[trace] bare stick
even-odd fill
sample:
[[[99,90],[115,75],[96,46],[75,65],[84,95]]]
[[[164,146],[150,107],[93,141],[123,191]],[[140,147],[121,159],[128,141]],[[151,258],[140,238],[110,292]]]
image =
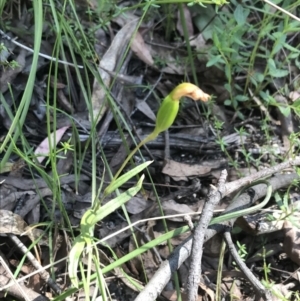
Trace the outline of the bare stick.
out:
[[[300,165],[300,157],[298,157],[294,160],[289,160],[285,162],[269,168],[260,171],[243,178],[240,179],[226,184],[226,189],[225,193],[223,197],[228,195],[244,186],[245,186],[259,179],[265,178],[277,173],[287,168],[292,167],[298,165]]]
[[[76,65],[65,61],[60,60],[42,53],[39,52],[39,56],[40,56],[49,60],[52,61],[64,64],[64,65],[68,65],[73,67],[77,66],[78,68],[82,68],[84,67],[80,65]],[[6,34],[1,30],[0,31],[0,35],[7,39],[16,45],[32,53],[34,53],[34,50],[20,43],[13,39],[8,35]]]
[[[11,277],[12,283],[13,281],[16,289],[16,291],[17,289],[22,297],[23,295],[24,300],[27,301],[31,301],[31,300],[24,291],[22,287],[16,280],[14,276],[10,270],[8,265],[4,259],[3,259],[1,255],[0,256],[0,262],[4,269],[5,269],[5,273],[6,273]],[[0,287],[1,285],[1,280],[0,282]]]
[[[300,18],[299,18],[295,15],[282,8],[278,6],[272,2],[268,0],[262,0],[266,3],[280,11],[294,19],[300,22]]]
[[[218,189],[212,186],[210,192],[208,196],[208,200],[209,201],[205,202],[199,222],[195,229],[189,271],[188,276],[187,287],[188,301],[196,301],[198,297],[198,285],[200,281],[201,271],[201,265],[203,250],[203,246],[205,239],[205,233],[213,214],[214,207],[219,203],[222,198],[225,191],[225,184],[227,176],[227,170],[222,170],[220,178],[218,184]]]
[[[24,285],[17,286],[15,283],[11,283],[11,284],[7,289],[7,294],[16,298],[19,300],[42,301],[49,301],[49,299],[48,298],[43,296],[28,288]],[[0,267],[0,287],[2,287],[6,285],[12,280],[7,274],[3,267]],[[24,293],[20,292],[20,288],[21,286]]]
[[[246,266],[245,262],[241,259],[234,245],[231,237],[231,233],[227,230],[224,234],[224,238],[229,250],[235,261],[247,280],[251,283],[257,295],[256,298],[262,297],[264,300],[271,301],[273,300],[270,291],[267,290],[261,283],[253,274],[250,269]]]
[[[16,245],[23,254],[27,256],[27,257],[35,268],[40,270],[41,266],[38,261],[37,261],[33,255],[21,241],[18,237],[12,234],[7,234],[7,235]],[[39,274],[40,274],[41,278],[52,288],[57,295],[58,295],[61,293],[61,289],[59,287],[52,279],[49,274],[46,270],[42,270]]]

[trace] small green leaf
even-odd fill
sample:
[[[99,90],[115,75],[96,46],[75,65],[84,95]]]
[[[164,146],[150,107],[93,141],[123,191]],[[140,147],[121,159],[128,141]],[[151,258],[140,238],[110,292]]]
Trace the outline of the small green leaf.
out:
[[[272,97],[269,93],[269,91],[265,92],[264,91],[260,91],[259,94],[264,101],[269,105],[272,105],[277,106],[277,102],[274,97]]]
[[[254,76],[257,81],[257,82],[262,83],[264,79],[264,74],[257,72],[256,72]]]
[[[286,117],[290,115],[291,114],[291,110],[289,106],[283,107],[284,106],[279,106],[279,109],[282,114]]]
[[[246,47],[246,43],[245,45],[242,40],[241,39],[241,38],[234,36],[232,37],[234,42],[240,46],[245,47]],[[252,53],[246,52],[244,52],[244,56],[250,56],[251,54]]]
[[[214,31],[212,36],[214,44],[218,49],[221,48],[221,44],[219,39],[217,33]]]
[[[284,47],[292,52],[294,52],[298,54],[300,53],[300,50],[286,43],[284,43]]]
[[[237,111],[237,115],[241,120],[245,120],[245,116],[241,113],[243,112]]]
[[[273,35],[277,38],[275,42],[275,45],[272,51],[273,54],[275,54],[280,50],[282,49],[287,37],[286,34],[280,33],[279,34],[278,31],[276,36],[274,32]]]
[[[270,58],[268,60],[268,67],[271,69],[275,69],[276,71],[276,65],[274,60]]]
[[[245,9],[242,5],[238,4],[234,12],[234,17],[238,25],[244,25],[246,23],[248,15],[249,15],[250,11],[249,9]]]
[[[296,109],[299,109],[300,105],[300,98],[299,98],[295,100],[291,106]]]
[[[269,73],[272,77],[278,78],[287,76],[289,73],[289,71],[287,70],[279,69],[273,70],[275,69],[271,69],[270,68]]]
[[[223,60],[221,55],[216,55],[218,56],[214,56],[207,62],[206,67],[210,67],[215,65],[220,62],[223,63],[224,63],[224,60]]]
[[[222,51],[228,53],[237,53],[237,51],[235,49],[227,47],[222,47]]]
[[[277,68],[274,60],[270,58],[268,59],[269,75],[271,75],[273,77],[277,78],[286,76],[290,73],[289,72],[288,70],[278,69]]]
[[[225,64],[225,74],[228,81],[229,82],[231,82],[232,76],[232,71],[231,66],[227,64],[226,66]]]
[[[261,37],[262,36],[263,37],[269,34],[275,27],[273,24],[273,22],[268,22],[266,26],[261,27],[261,29],[259,33]],[[270,7],[269,5],[266,6]]]
[[[299,53],[292,53],[292,51],[289,55],[289,59],[295,59],[299,58]]]
[[[201,32],[203,36],[206,41],[212,39],[213,32],[215,31],[215,27],[218,28],[222,28],[222,22],[219,18],[215,18],[216,13],[212,5],[208,5],[207,7],[202,7],[199,5],[195,5],[193,8],[193,12],[197,13],[196,14],[194,19],[193,20],[195,25],[200,32]]]
[[[249,97],[245,95],[236,95],[236,100],[240,102],[248,101],[249,99]]]
[[[232,92],[232,88],[230,84],[226,83],[224,86],[224,87],[230,94]]]
[[[224,105],[229,106],[230,106],[232,102],[230,101],[232,100],[228,99],[224,101]]]

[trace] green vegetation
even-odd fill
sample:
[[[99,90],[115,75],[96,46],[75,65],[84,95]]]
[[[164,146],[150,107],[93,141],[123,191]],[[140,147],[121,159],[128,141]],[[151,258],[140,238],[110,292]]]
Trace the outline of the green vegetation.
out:
[[[54,297],[54,301],[63,300],[83,287],[88,300],[95,300],[89,297],[90,283],[95,280],[104,300],[110,300],[109,292],[105,284],[105,274],[119,267],[123,276],[139,290],[143,287],[130,275],[121,268],[124,263],[167,241],[169,253],[173,248],[171,239],[189,230],[187,226],[170,229],[165,219],[161,199],[162,195],[152,179],[150,160],[133,167],[129,170],[124,169],[129,162],[133,163],[133,156],[142,146],[173,126],[175,131],[188,125],[203,125],[218,147],[218,154],[213,159],[225,158],[230,169],[234,169],[241,175],[240,168],[258,168],[266,161],[265,152],[257,154],[250,152],[249,141],[253,135],[246,121],[258,117],[258,122],[252,126],[262,137],[263,150],[268,150],[271,163],[280,162],[297,153],[299,148],[299,130],[288,133],[289,150],[285,153],[275,153],[272,138],[277,135],[273,125],[279,113],[284,117],[300,117],[300,98],[291,94],[299,91],[300,47],[299,41],[300,23],[296,16],[296,10],[300,5],[300,0],[284,0],[272,1],[283,10],[278,10],[264,1],[182,0],[146,0],[124,7],[120,1],[70,1],[43,0],[24,1],[3,0],[0,4],[0,67],[3,74],[17,70],[0,91],[1,116],[0,127],[0,174],[7,175],[15,170],[18,159],[26,168],[26,177],[43,178],[51,192],[52,208],[43,200],[41,204],[47,213],[47,233],[64,232],[70,241],[68,269],[73,287],[67,289],[59,296]],[[119,76],[127,72],[122,69],[138,29],[134,29],[128,43],[114,52],[120,54],[110,75],[112,79],[108,84],[100,73],[99,64],[117,33],[132,19],[134,14],[139,17],[137,27],[141,25],[144,41],[152,50],[153,65],[143,62],[136,49],[133,65],[126,66],[130,70],[143,70],[139,74],[135,71],[131,73],[135,76],[144,76],[144,83],[124,85],[125,89],[145,88],[150,91],[159,73],[164,74],[159,87],[154,87],[149,106],[157,115],[156,124],[152,131],[146,130],[146,138],[136,141],[135,127],[124,112],[123,103],[117,97]],[[146,188],[153,193],[163,222],[164,232],[143,245],[137,239],[130,215],[124,204],[140,191],[145,194],[144,177],[151,185]],[[73,226],[64,203],[61,180],[65,174],[58,172],[58,165],[69,160],[72,167],[67,172],[75,175],[74,192],[76,196],[80,192],[80,175],[88,174],[90,178],[91,204],[81,218],[80,225]],[[101,238],[95,236],[95,228],[108,216],[120,208],[132,232],[135,249],[121,257]],[[127,150],[127,158],[123,160],[119,171],[111,170],[110,160],[99,133],[99,128],[107,111],[112,113],[113,119],[109,126],[123,142]],[[209,96],[198,88],[197,92],[201,94],[194,97],[191,91],[178,94],[177,87],[167,96],[161,92],[184,82],[192,82],[213,97],[208,104],[193,104],[188,115],[186,109],[191,103],[187,101],[180,108],[179,99],[184,96],[206,101]],[[280,220],[288,220],[298,227],[296,208],[290,209],[289,191],[285,194],[275,193],[275,199],[282,213]],[[266,260],[266,254],[262,252],[264,285],[272,288],[273,283],[269,275],[270,267]],[[237,147],[231,147],[224,134],[228,129],[238,137],[241,142]],[[98,250],[99,245],[108,253],[112,263],[105,265],[101,262]],[[21,47],[8,40],[16,37],[17,42],[33,50],[22,57]],[[95,109],[95,103],[100,97],[94,93],[96,85],[105,95],[102,103]],[[36,153],[36,147],[46,138],[48,151]],[[67,133],[59,138],[60,118],[64,119]],[[242,257],[247,256],[247,247],[238,241],[238,247]],[[178,300],[182,300],[178,277],[175,281]],[[135,144],[132,151],[126,142],[128,134]],[[55,211],[58,207],[61,215],[60,223],[56,222]],[[87,254],[88,265],[81,263],[81,258]],[[54,254],[53,244],[49,243],[49,254]],[[216,110],[224,112],[224,119],[216,114]],[[286,102],[277,101],[279,96],[286,98]],[[42,229],[46,221],[41,220],[39,225]],[[67,100],[63,104],[61,92]],[[96,272],[92,273],[92,264],[96,267]],[[153,51],[161,45],[162,51]],[[82,119],[78,113],[86,112]],[[165,100],[160,104],[155,98]],[[99,38],[99,31],[105,34]],[[38,114],[44,115],[39,121]],[[105,36],[110,41],[105,44]],[[189,30],[192,23],[193,33]],[[290,12],[295,18],[285,13]]]

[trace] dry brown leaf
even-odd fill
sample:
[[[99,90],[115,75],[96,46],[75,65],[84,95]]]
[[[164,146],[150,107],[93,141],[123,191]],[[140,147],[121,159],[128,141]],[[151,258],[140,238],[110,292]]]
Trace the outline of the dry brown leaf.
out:
[[[211,171],[211,167],[207,166],[199,165],[200,164],[191,165],[183,163],[181,163],[171,160],[167,160],[167,162],[162,171],[163,173],[168,175],[172,177],[172,176],[177,177],[199,176],[204,176],[208,175]]]
[[[41,290],[40,289],[42,284],[40,273],[39,275],[38,273],[33,275],[29,278],[29,284],[28,282],[27,287],[37,292]],[[23,273],[26,275],[33,273],[35,270],[35,269],[32,265],[24,263],[21,268],[22,273]],[[9,260],[10,264],[16,268],[18,268],[19,264],[20,264],[19,260],[11,259]]]
[[[186,24],[188,35],[189,37],[193,36],[194,32],[194,30],[191,13],[189,9],[185,4],[183,7],[184,17],[184,19]],[[176,27],[179,32],[181,36],[184,36],[184,31],[183,29],[181,20],[180,15],[180,11],[178,11],[177,18],[177,22]]]
[[[152,278],[154,274],[158,267],[156,256],[153,250],[149,250],[138,256],[137,256],[131,260],[129,262],[132,272],[139,275],[144,275],[143,271],[145,271],[147,278],[150,279]],[[144,239],[144,235],[142,233],[138,233],[136,234],[136,238],[138,241],[139,245],[142,245],[148,242]],[[136,249],[136,241],[131,237],[129,245],[129,250],[130,252]],[[147,228],[147,234],[151,237],[148,232],[151,232],[152,227],[151,226]]]
[[[153,66],[154,62],[154,61],[150,52],[148,45],[146,45],[142,36],[140,33],[141,32],[137,32],[132,42],[131,47],[132,50],[138,58],[139,58],[148,65]]]
[[[66,126],[57,130],[54,135],[54,131],[52,134],[51,132],[50,138],[46,137],[40,144],[36,149],[34,153],[37,157],[37,161],[41,163],[45,158],[46,155],[49,155],[50,151],[49,140],[51,140],[51,147],[53,148],[61,139],[65,132],[68,128],[70,126]],[[55,138],[56,139],[54,142],[54,136]]]
[[[212,301],[216,300],[214,291],[207,286],[203,283],[200,282],[199,285],[200,288],[205,292],[207,296],[206,298],[202,297],[202,295],[198,295],[197,300],[198,301],[202,301],[203,299]],[[188,296],[186,292],[185,291],[182,295],[182,300],[185,301],[189,301]]]
[[[161,72],[171,74],[177,74],[182,75],[187,74],[191,74],[192,70],[191,65],[187,62],[185,54],[177,50],[176,49],[176,45],[167,44],[165,40],[160,36],[159,36],[154,33],[154,37],[152,40],[153,44],[151,46],[150,50],[152,57],[157,59],[158,62],[161,62],[164,67],[160,69]],[[202,62],[203,67],[198,60],[194,60],[194,64],[197,71],[203,71],[205,66]]]
[[[127,210],[130,214],[137,214],[141,212],[153,204],[141,197],[133,196],[125,205],[125,206]]]
[[[135,30],[138,23],[138,19],[136,19],[126,24],[119,32],[118,32],[113,40],[111,45],[102,58],[100,62],[98,70],[104,86],[108,89],[110,85],[112,77],[106,70],[110,71],[114,71],[117,63],[124,50],[127,46]],[[93,86],[92,104],[93,110],[93,120],[97,122],[97,123],[101,120],[107,109],[106,98],[107,90],[100,85],[99,81],[95,78]],[[92,120],[91,116],[89,116],[89,120]]]
[[[300,230],[296,227],[289,221],[285,221],[283,228],[283,231],[285,236],[284,243],[283,248],[284,246],[284,250],[292,261],[299,265],[300,265]]]
[[[186,182],[189,180],[188,177],[183,176],[179,177],[175,176],[177,177],[173,176],[172,179],[177,182],[185,181]]]
[[[293,102],[299,99],[300,97],[300,92],[296,91],[292,91],[291,93],[290,91],[289,97]]]
[[[220,254],[221,247],[223,240],[222,236],[218,234],[218,235],[213,236],[211,239],[206,242],[205,243],[204,248],[205,248],[204,252],[207,256],[208,254],[210,258],[217,258],[221,255]]]
[[[21,235],[24,231],[27,226],[25,222],[19,215],[15,214],[10,211],[6,210],[0,210],[0,222],[1,220],[0,227],[0,233],[3,234],[8,234]]]
[[[47,234],[45,237],[45,231],[40,229],[35,228],[31,228],[19,215],[15,214],[10,211],[6,210],[0,210],[0,234],[12,234],[21,236],[24,235],[28,236],[32,241],[39,239],[39,245],[47,246],[49,245],[48,241],[49,241]],[[57,238],[56,244],[63,239],[60,235]]]
[[[274,210],[270,211],[270,210],[264,212],[264,211],[249,215],[245,215],[245,216],[239,218],[237,221],[238,226],[244,230],[242,231],[244,231],[251,234],[252,235],[260,235],[277,231],[281,230],[285,221],[281,220],[282,216],[282,212],[278,210]],[[270,216],[272,216],[274,221],[270,221]]]
[[[279,283],[272,286],[272,293],[273,291],[272,297],[272,301],[293,300],[291,298],[291,297],[293,293],[291,289],[294,287],[295,287],[295,283],[289,282],[288,283],[284,285],[285,284]]]
[[[209,299],[213,301],[214,299],[215,301],[215,294],[213,290],[204,284],[205,283],[200,282],[199,285],[199,286],[202,290],[206,292],[206,294],[211,298]],[[199,298],[198,299],[199,301]]]
[[[145,101],[142,101],[140,102],[136,105],[137,109],[150,119],[154,122],[156,121],[156,116],[150,107]]]
[[[178,299],[176,290],[166,290],[168,291],[163,291],[162,294],[167,300],[172,301],[177,301]]]
[[[225,277],[227,278],[223,278],[223,283],[225,282],[229,284],[230,282],[230,291],[228,291],[228,294],[230,294],[231,300],[243,300],[243,294],[241,291],[240,286],[238,281],[236,281],[231,277]],[[227,292],[227,286],[222,285]]]
[[[6,162],[0,169],[0,174],[3,173],[10,172],[14,172],[14,173],[18,171],[25,166],[25,165],[24,161],[20,159],[16,162]]]
[[[189,213],[194,213],[194,211],[187,205],[178,203],[173,200],[167,200],[169,201],[164,201],[162,205],[165,215],[186,214]],[[169,218],[169,220],[181,222],[183,222],[183,217],[176,217],[172,218]]]
[[[25,66],[26,50],[22,49],[21,50],[17,58],[16,59],[17,64],[18,62],[18,67],[14,68],[7,68],[4,73],[3,71],[0,75],[0,91],[4,94],[9,88],[9,84],[11,84],[17,76],[24,68]]]
[[[192,46],[196,48],[200,53],[201,50],[201,56],[198,56],[198,59],[201,61],[208,61],[208,56],[205,56],[205,54],[210,46],[208,46],[206,45],[206,41],[203,36],[202,34],[197,34],[191,39],[190,44]]]

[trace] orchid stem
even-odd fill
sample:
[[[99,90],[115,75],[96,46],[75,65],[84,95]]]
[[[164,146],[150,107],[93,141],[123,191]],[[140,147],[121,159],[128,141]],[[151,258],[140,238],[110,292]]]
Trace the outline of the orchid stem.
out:
[[[122,165],[117,172],[114,177],[112,181],[115,181],[119,176],[121,172],[122,172],[126,165],[132,157],[136,152],[139,149],[145,144],[150,141],[155,139],[158,135],[154,130],[152,133],[151,133],[136,146],[130,153],[125,160]]]

